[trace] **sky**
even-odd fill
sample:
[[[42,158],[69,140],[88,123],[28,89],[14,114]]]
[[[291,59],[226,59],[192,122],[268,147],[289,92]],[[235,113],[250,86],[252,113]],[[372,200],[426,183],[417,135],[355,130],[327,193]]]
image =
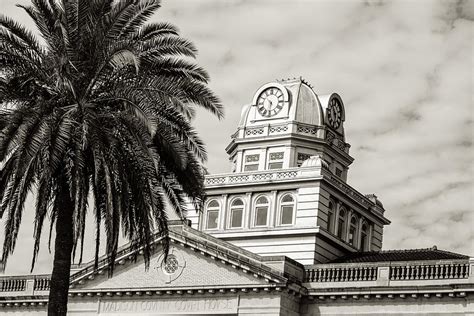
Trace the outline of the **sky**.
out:
[[[225,118],[220,121],[208,113],[200,111],[194,123],[207,146],[209,157],[207,166],[211,173],[230,172],[230,166],[224,149],[237,127],[242,106],[251,102],[253,95],[260,86],[277,79],[301,76],[313,85],[317,94],[339,93],[344,101],[346,112],[345,131],[347,140],[351,145],[350,153],[355,159],[348,172],[348,183],[364,194],[375,193],[384,204],[387,216],[392,222],[384,231],[384,249],[428,248],[434,245],[441,249],[474,256],[474,174],[473,51],[474,1],[406,1],[212,0],[166,0],[152,20],[170,22],[179,27],[182,36],[193,41],[199,50],[197,62],[209,72],[211,79],[210,86],[221,99],[225,107]],[[9,260],[5,274],[29,273],[33,246],[32,231],[33,219],[27,205],[15,253]],[[26,15],[14,5],[29,2],[25,0],[0,0],[2,12],[31,27]],[[51,257],[44,242],[34,273],[51,273]]]

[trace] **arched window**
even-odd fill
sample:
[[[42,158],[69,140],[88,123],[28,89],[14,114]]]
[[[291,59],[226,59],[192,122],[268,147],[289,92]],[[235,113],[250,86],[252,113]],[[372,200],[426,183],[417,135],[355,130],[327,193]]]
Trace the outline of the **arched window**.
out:
[[[243,201],[240,199],[235,199],[232,203],[230,209],[230,227],[233,228],[241,228],[243,223],[243,219],[244,205]]]
[[[337,236],[340,238],[345,240],[346,224],[346,211],[343,209],[342,208],[339,212],[338,222],[337,227]]]
[[[218,227],[218,220],[219,216],[220,208],[219,202],[216,200],[212,200],[208,203],[207,207],[206,222],[206,229],[217,229]]]
[[[355,246],[357,234],[357,228],[358,220],[356,216],[352,216],[351,218],[349,230],[349,240],[348,240],[351,245]]]
[[[294,211],[294,204],[295,206],[294,200],[291,194],[285,194],[281,200],[280,207],[280,224],[283,225],[292,225],[293,223]]]
[[[333,232],[334,230],[334,203],[330,201],[329,203],[328,210],[327,228],[329,232]]]
[[[363,223],[361,228],[361,232],[360,249],[363,251],[367,251],[369,250],[368,243],[368,238],[369,232],[367,223]]]
[[[268,199],[264,196],[262,196],[257,199],[255,204],[254,221],[254,226],[266,226],[267,224],[268,212],[269,207],[269,203]]]

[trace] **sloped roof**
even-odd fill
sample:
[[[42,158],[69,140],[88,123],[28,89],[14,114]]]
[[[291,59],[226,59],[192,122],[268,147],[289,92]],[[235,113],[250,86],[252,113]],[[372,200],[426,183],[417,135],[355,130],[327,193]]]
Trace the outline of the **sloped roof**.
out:
[[[250,271],[257,278],[262,277],[266,279],[270,282],[285,283],[288,281],[287,275],[283,272],[268,266],[264,263],[264,258],[225,241],[216,238],[194,229],[185,225],[179,221],[170,221],[169,228],[169,237],[172,244],[176,243],[201,253],[202,255],[211,257],[220,262],[234,266],[238,270]],[[89,280],[93,280],[95,275],[101,275],[108,267],[108,257],[104,256],[99,259],[98,269],[94,267],[94,262],[87,263],[71,274],[71,284],[83,283]],[[116,261],[117,265],[128,264],[133,264],[135,256],[139,254],[139,250],[130,248],[130,242],[118,250]],[[158,234],[154,243],[158,245],[161,241],[161,237]]]
[[[469,259],[469,256],[442,250],[438,250],[435,246],[431,248],[417,249],[395,250],[376,251],[366,252],[357,252],[336,259],[330,262],[333,263],[347,263],[370,262],[404,261],[438,260],[446,260]]]

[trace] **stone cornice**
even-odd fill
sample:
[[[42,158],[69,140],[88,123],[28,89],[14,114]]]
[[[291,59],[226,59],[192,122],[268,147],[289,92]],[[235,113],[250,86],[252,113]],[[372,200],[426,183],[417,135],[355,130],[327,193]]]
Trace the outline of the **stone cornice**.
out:
[[[339,288],[333,287],[326,289],[308,289],[308,299],[313,300],[315,299],[320,300],[352,299],[356,300],[361,299],[372,299],[417,298],[440,298],[444,297],[457,298],[463,298],[474,294],[474,284],[455,284],[451,285],[420,286],[384,287],[377,287],[371,286],[367,287],[345,288]]]

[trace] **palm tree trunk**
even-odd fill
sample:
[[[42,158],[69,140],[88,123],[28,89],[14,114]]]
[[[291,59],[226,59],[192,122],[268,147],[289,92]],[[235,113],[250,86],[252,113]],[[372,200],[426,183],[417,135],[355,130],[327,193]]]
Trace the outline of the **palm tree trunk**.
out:
[[[60,199],[58,204],[59,208],[56,223],[55,249],[53,267],[50,286],[48,309],[48,315],[61,316],[67,314],[67,308],[71,259],[73,244],[73,216],[74,204],[70,196],[67,184],[63,180],[58,198]]]

